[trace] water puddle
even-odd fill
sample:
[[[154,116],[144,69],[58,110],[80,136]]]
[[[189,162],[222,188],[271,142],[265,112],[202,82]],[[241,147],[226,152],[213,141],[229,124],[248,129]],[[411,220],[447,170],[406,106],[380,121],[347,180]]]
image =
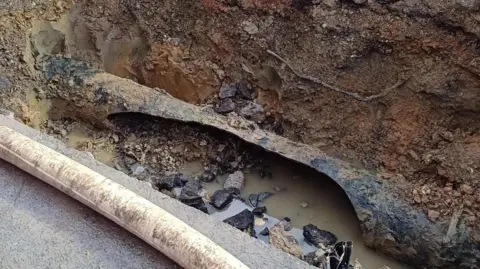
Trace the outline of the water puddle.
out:
[[[90,131],[83,125],[76,125],[73,129],[66,137],[66,143],[68,146],[79,150],[91,152],[95,158],[99,161],[108,165],[113,165],[115,157],[115,147],[108,139],[104,138],[99,138],[95,139],[92,135]]]
[[[258,171],[245,172],[245,185],[240,196],[248,201],[248,196],[253,193],[270,192],[274,194],[259,204],[259,206],[266,206],[268,211],[265,215],[268,219],[264,224],[261,219],[256,221],[257,225],[255,230],[259,239],[268,242],[268,237],[259,234],[266,227],[270,228],[280,220],[288,216],[295,228],[291,231],[298,241],[304,254],[317,249],[305,242],[302,235],[302,227],[310,223],[333,233],[338,237],[339,241],[350,240],[354,242],[353,247],[352,264],[357,258],[364,268],[373,269],[387,266],[393,269],[403,269],[408,267],[374,252],[364,246],[360,227],[352,206],[343,191],[333,182],[327,179],[321,181],[317,173],[311,173],[282,159],[274,159],[266,162],[271,177],[262,178]],[[253,208],[238,200],[234,200],[226,210],[212,213],[217,219],[223,220],[244,210]],[[223,189],[223,184],[228,176],[224,175],[211,183],[203,183],[211,196],[216,190]],[[202,172],[203,168],[199,162],[185,164],[183,171],[185,175],[192,176]]]

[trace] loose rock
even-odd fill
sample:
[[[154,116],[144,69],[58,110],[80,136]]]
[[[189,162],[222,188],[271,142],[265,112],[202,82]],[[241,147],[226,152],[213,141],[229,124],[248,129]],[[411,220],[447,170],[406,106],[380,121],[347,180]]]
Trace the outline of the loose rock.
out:
[[[214,207],[218,209],[222,209],[224,208],[231,203],[234,197],[234,196],[239,194],[239,190],[234,188],[230,188],[228,189],[224,189],[215,191],[211,198],[211,203]]]
[[[154,186],[160,190],[161,190],[165,189],[170,191],[174,188],[179,188],[185,186],[186,182],[188,182],[188,180],[182,175],[184,174],[178,173],[180,174],[175,174],[160,178],[154,177],[156,178],[152,178],[152,182]]]
[[[220,101],[215,109],[216,112],[219,113],[223,114],[231,112],[235,110],[235,104],[232,99],[228,98],[227,98]]]
[[[237,91],[240,96],[245,99],[249,100],[253,100],[254,98],[254,96],[252,92],[248,88],[246,84],[242,82],[241,82],[236,85],[237,87]]]
[[[192,180],[187,182],[182,190],[182,193],[186,192],[190,193],[194,193],[200,196],[202,195],[203,191],[203,187],[200,181],[198,180]]]
[[[269,232],[269,243],[273,246],[279,249],[296,257],[300,257],[302,253],[302,250],[294,236],[287,231],[284,230],[279,227],[274,226]]]
[[[307,241],[311,243],[316,246],[318,246],[322,244],[326,246],[335,244],[336,240],[337,242],[337,238],[333,233],[323,230],[319,229],[318,227],[312,224],[309,224],[303,227],[303,235]]]
[[[204,213],[208,213],[208,210],[202,197],[201,194],[203,192],[203,188],[199,180],[193,180],[187,182],[182,190],[180,195],[178,198],[181,202],[204,212]]]
[[[258,27],[252,22],[250,21],[244,21],[243,23],[242,21],[242,26],[245,32],[246,32],[251,35],[257,34],[259,31]]]
[[[236,95],[237,91],[237,87],[234,85],[223,85],[220,90],[219,94],[219,98],[223,99],[228,98],[234,97]]]
[[[236,215],[233,216],[224,220],[223,222],[228,224],[240,230],[244,231],[248,229],[253,227],[254,220],[254,216],[252,212],[247,209],[246,209]]]
[[[249,194],[248,200],[251,206],[253,207],[257,207],[258,205],[258,195],[256,194],[251,194],[250,196]]]
[[[224,188],[226,189],[231,188],[235,188],[239,190],[240,190],[243,188],[244,180],[244,176],[243,172],[239,171],[237,171],[232,174],[229,175],[225,183],[224,184]]]
[[[263,214],[267,212],[267,208],[264,206],[260,207],[256,207],[256,208],[252,210],[252,213],[257,216],[262,217],[263,215]]]
[[[178,198],[181,202],[187,205],[195,208],[203,212],[208,214],[208,210],[201,196],[189,193],[182,193]]]
[[[302,208],[307,208],[308,207],[308,203],[304,202],[302,202],[301,205]]]

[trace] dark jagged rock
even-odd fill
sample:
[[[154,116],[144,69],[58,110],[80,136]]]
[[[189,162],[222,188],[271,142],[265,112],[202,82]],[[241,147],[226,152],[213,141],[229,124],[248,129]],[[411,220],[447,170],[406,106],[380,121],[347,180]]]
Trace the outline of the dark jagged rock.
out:
[[[227,98],[220,101],[215,109],[216,112],[221,114],[228,113],[234,111],[235,107],[235,104],[232,99],[228,98]]]
[[[208,213],[208,210],[202,197],[200,194],[201,193],[203,188],[200,182],[196,180],[192,180],[194,181],[189,181],[182,190],[180,195],[178,198],[181,202],[204,212],[204,213]]]
[[[158,178],[159,177],[152,178],[152,182],[157,189],[158,187],[158,190],[171,190],[174,188],[179,188],[185,186],[185,185],[188,180],[184,177],[184,175],[180,173],[181,174],[175,174],[164,177]]]
[[[195,208],[203,212],[208,214],[208,210],[205,203],[202,198],[201,196],[191,196],[183,194],[181,194],[178,199],[183,203],[187,205]]]
[[[259,194],[258,195],[258,201],[260,202],[268,198],[273,195],[273,193],[267,192],[263,192]]]
[[[242,82],[241,82],[236,85],[237,87],[238,92],[241,97],[245,99],[252,100],[254,99],[254,94],[248,88],[246,84]]]
[[[269,230],[270,229],[266,228],[260,232],[260,235],[264,236],[268,236],[269,234]]]
[[[198,180],[192,180],[187,182],[182,190],[182,193],[193,193],[198,195],[202,195],[201,194],[203,190],[203,187],[200,181]]]
[[[252,210],[252,213],[257,216],[262,217],[263,215],[263,214],[267,212],[267,208],[264,206],[260,207],[256,207],[256,208]]]
[[[320,229],[316,226],[312,224],[308,224],[303,227],[303,235],[307,241],[311,243],[316,246],[318,246],[321,244],[327,246],[335,244],[337,242],[337,238],[333,233],[323,230]]]
[[[272,193],[268,192],[263,192],[259,194],[251,194],[248,198],[248,200],[251,206],[253,207],[257,207],[259,202],[264,200],[273,195]]]
[[[237,88],[236,85],[223,85],[220,89],[219,94],[219,98],[221,99],[230,98],[235,96],[237,92]]]
[[[211,198],[211,203],[214,207],[218,209],[222,209],[224,208],[231,203],[235,195],[238,195],[239,193],[238,189],[234,188],[227,188],[229,189],[224,189],[215,191]]]
[[[251,206],[253,207],[257,207],[258,205],[258,195],[256,194],[251,194],[250,196],[249,194],[248,200]]]
[[[223,222],[228,224],[240,230],[244,231],[248,229],[253,227],[254,220],[254,216],[252,212],[247,209],[246,209],[236,215],[233,216],[224,220]]]

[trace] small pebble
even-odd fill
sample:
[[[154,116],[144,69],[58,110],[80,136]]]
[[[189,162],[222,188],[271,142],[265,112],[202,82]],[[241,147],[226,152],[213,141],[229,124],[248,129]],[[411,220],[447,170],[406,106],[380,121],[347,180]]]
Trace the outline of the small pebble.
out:
[[[308,203],[304,202],[302,202],[301,205],[302,208],[307,208],[308,207]]]

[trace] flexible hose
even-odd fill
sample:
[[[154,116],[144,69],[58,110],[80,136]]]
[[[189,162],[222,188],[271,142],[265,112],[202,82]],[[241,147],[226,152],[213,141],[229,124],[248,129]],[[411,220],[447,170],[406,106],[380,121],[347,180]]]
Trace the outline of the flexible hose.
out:
[[[212,241],[177,218],[149,201],[107,178],[55,151],[23,135],[4,126],[0,126],[0,157],[32,175],[40,179],[93,209],[129,231],[145,241],[185,268],[190,269],[209,269],[222,268],[249,269],[243,263]]]

